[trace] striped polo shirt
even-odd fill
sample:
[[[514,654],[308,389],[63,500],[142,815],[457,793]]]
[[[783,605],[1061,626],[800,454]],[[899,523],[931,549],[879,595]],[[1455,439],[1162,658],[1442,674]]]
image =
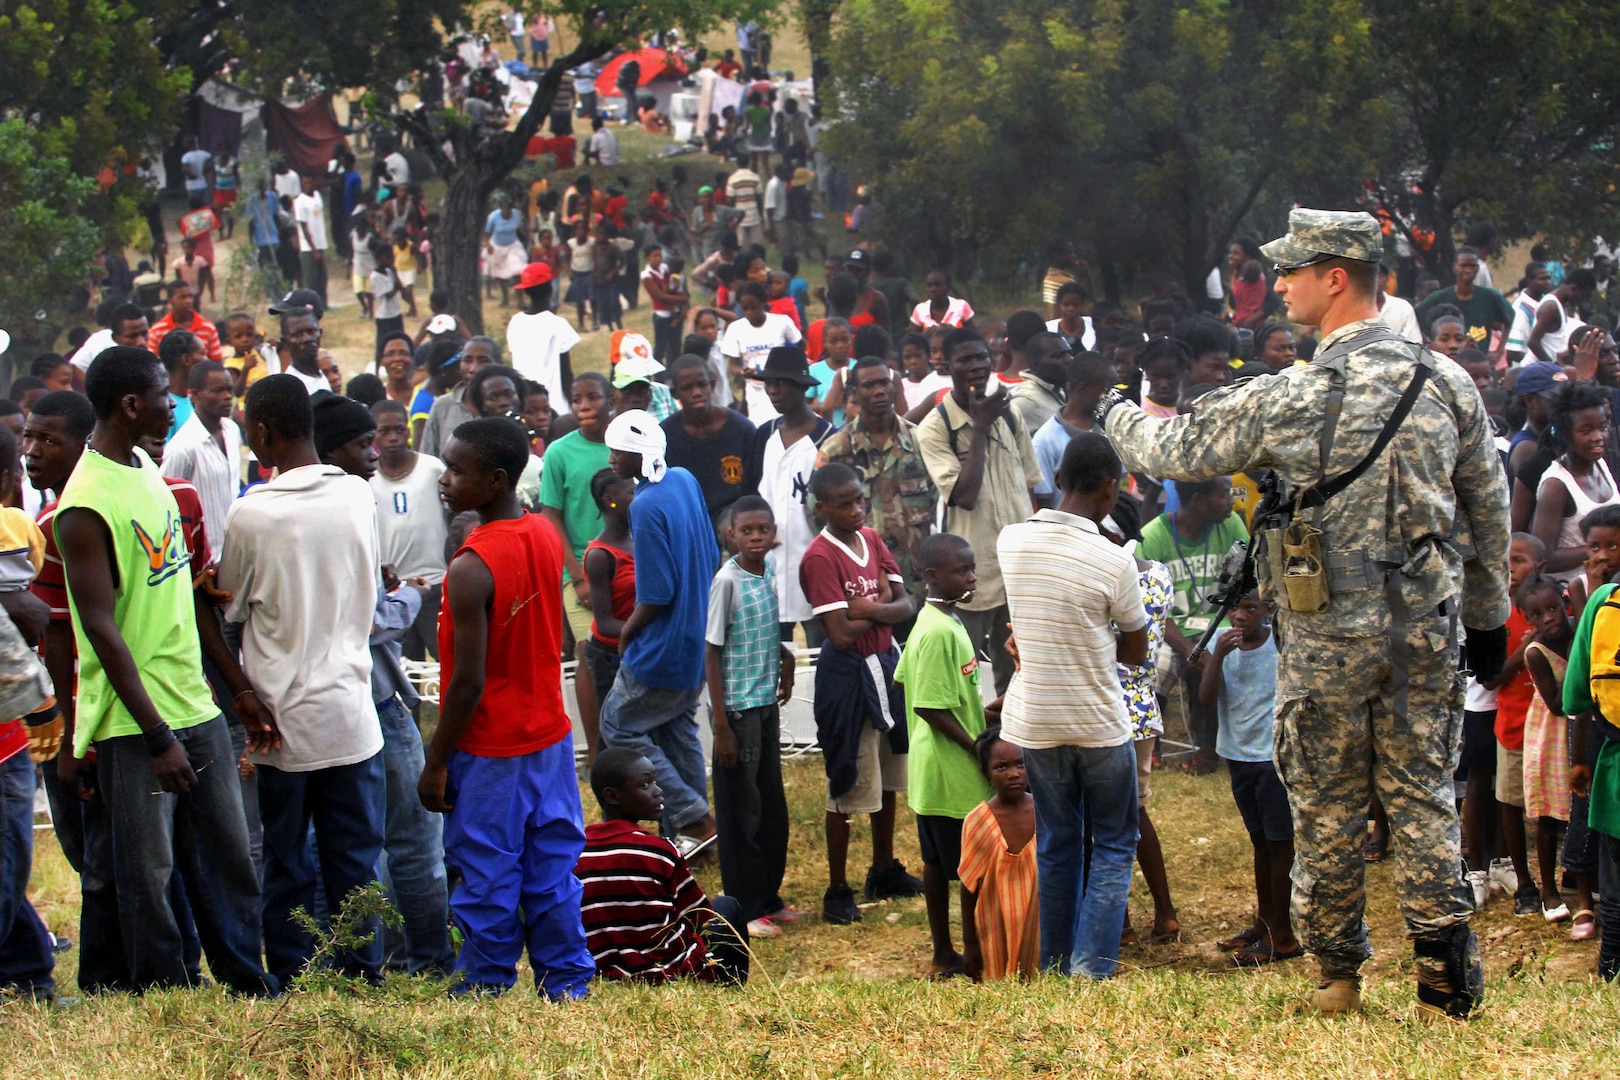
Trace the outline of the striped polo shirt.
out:
[[[1055,509],[1042,509],[1026,522],[1009,525],[999,535],[998,550],[1021,666],[1007,689],[1002,715],[1003,737],[1025,749],[1047,749],[1060,746],[1111,747],[1131,741],[1132,731],[1117,672],[1115,630],[1132,631],[1147,625],[1135,559],[1100,534],[1095,522]]]

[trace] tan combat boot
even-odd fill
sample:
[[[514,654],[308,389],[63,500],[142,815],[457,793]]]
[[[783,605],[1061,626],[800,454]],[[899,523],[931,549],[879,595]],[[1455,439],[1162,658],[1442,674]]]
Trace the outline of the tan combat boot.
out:
[[[1482,1000],[1484,985],[1483,963],[1476,936],[1467,924],[1458,924],[1439,934],[1416,939],[1414,943],[1417,973],[1417,1018],[1429,1022],[1447,1019],[1465,1021],[1474,1007]]]
[[[1360,978],[1355,976],[1350,977],[1330,978],[1324,976],[1323,980],[1311,994],[1309,1000],[1310,1007],[1318,1013],[1328,1016],[1361,1011]]]

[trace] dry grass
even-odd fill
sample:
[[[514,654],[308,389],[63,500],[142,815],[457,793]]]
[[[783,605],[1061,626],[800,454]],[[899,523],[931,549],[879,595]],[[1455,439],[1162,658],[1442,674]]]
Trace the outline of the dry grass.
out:
[[[1242,925],[1251,907],[1248,849],[1223,776],[1195,779],[1168,771],[1155,779],[1154,811],[1186,933],[1183,945],[1127,949],[1120,978],[1102,986],[1053,978],[1032,984],[930,984],[920,979],[929,955],[922,900],[874,904],[857,927],[830,927],[813,920],[759,945],[750,988],[601,986],[587,1002],[559,1008],[540,1003],[526,983],[502,1001],[448,1002],[432,988],[400,978],[381,991],[321,991],[297,996],[285,1007],[232,1000],[217,991],[106,998],[53,1014],[19,1002],[0,1005],[14,1075],[325,1076],[778,1076],[791,1077],[1105,1073],[1120,1076],[1340,1077],[1606,1076],[1620,1044],[1620,995],[1594,977],[1595,949],[1535,920],[1514,920],[1505,901],[1495,901],[1480,923],[1488,958],[1488,1002],[1471,1025],[1433,1028],[1411,1022],[1413,997],[1387,863],[1369,868],[1370,918],[1378,954],[1370,965],[1366,1016],[1329,1023],[1304,1014],[1301,1003],[1314,969],[1306,960],[1257,971],[1234,971],[1208,943]],[[794,906],[817,909],[825,876],[819,763],[812,760],[786,770],[794,837],[784,894]],[[74,933],[77,888],[48,834],[43,834],[34,877],[36,903],[50,925]],[[919,860],[910,814],[901,812],[900,857],[915,869]],[[858,876],[870,854],[859,827],[850,865]],[[1139,926],[1151,918],[1139,876],[1132,911]],[[58,969],[65,988],[72,986],[74,953]],[[710,868],[699,875],[706,889],[719,890]]]

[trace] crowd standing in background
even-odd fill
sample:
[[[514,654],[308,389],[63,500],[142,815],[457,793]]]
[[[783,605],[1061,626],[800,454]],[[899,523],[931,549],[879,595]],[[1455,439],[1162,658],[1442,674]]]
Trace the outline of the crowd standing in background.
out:
[[[182,159],[188,201],[217,222],[186,236],[157,309],[127,297],[69,357],[43,357],[10,389],[19,419],[0,428],[14,557],[0,559],[0,644],[15,721],[0,725],[7,831],[0,909],[0,978],[19,991],[53,995],[51,939],[25,899],[29,846],[15,826],[42,766],[58,835],[82,887],[80,987],[87,992],[200,985],[200,959],[236,993],[273,996],[289,985],[316,950],[292,911],[332,911],[357,889],[383,879],[405,925],[333,958],[350,975],[449,974],[456,993],[510,989],[525,948],[542,994],[581,997],[592,977],[745,983],[750,939],[790,934],[798,921],[860,922],[863,900],[924,896],[934,977],[1112,976],[1124,945],[1182,933],[1149,804],[1156,767],[1226,773],[1254,857],[1255,918],[1218,944],[1240,966],[1317,956],[1319,1012],[1359,1008],[1362,862],[1396,859],[1425,1007],[1460,1017],[1477,1001],[1467,920],[1495,897],[1601,947],[1599,972],[1619,973],[1620,867],[1620,733],[1605,706],[1620,641],[1620,491],[1612,264],[1528,267],[1517,289],[1495,290],[1476,249],[1458,248],[1451,286],[1417,297],[1368,216],[1297,211],[1289,236],[1264,246],[1239,238],[1199,299],[1162,289],[1133,311],[1100,298],[1071,241],[1049,243],[1040,310],[978,311],[941,267],[912,282],[859,235],[835,258],[817,221],[816,108],[756,78],[738,114],[708,125],[707,142],[737,167],[698,187],[689,210],[661,178],[634,209],[625,183],[554,174],[565,189],[501,193],[482,229],[489,303],[513,309],[501,340],[471,335],[432,275],[436,224],[401,152],[380,155],[371,195],[346,149],[325,177],[249,177],[194,146]],[[1255,532],[1268,469],[1306,491],[1357,464],[1342,446],[1372,445],[1415,370],[1422,396],[1391,457],[1438,446],[1409,476],[1386,465],[1313,526],[1330,555],[1295,536],[1335,597],[1325,616],[1273,579],[1216,603],[1228,550]],[[819,899],[782,896],[790,829],[782,773],[783,705],[807,679],[826,780],[827,883]],[[256,257],[297,284],[267,311],[202,314],[215,300],[211,232],[228,233],[240,178]],[[323,341],[330,259],[342,257],[377,337],[371,371],[344,386]],[[1344,383],[1348,338],[1396,374],[1378,417]],[[585,826],[563,686],[570,660],[599,823]],[[756,76],[768,65],[769,35],[749,24],[717,65],[723,78]],[[620,150],[588,79],[570,93],[592,122],[588,160],[612,166]],[[470,78],[452,96],[479,124],[500,124],[500,92]],[[554,23],[510,13],[512,46],[544,63]],[[438,661],[438,721],[424,740],[415,663]],[[1144,870],[1154,923],[1139,934],[1126,914],[1134,861]],[[872,862],[854,885],[846,863],[856,818],[872,831]],[[1386,521],[1397,543],[1349,534],[1344,504]],[[588,334],[607,337],[608,371],[581,370],[576,351]],[[1334,735],[1323,725],[1355,708],[1377,712],[1369,733]],[[922,861],[916,876],[895,856],[895,830],[916,827]],[[717,857],[724,896],[705,896],[688,862]],[[1337,392],[1338,456],[1312,411]],[[1364,699],[1349,683],[1387,662],[1399,671]],[[1332,776],[1301,747],[1332,741],[1344,757]],[[652,339],[621,324],[646,291]],[[826,284],[812,292],[799,259],[821,254]],[[1299,461],[1274,448],[1287,423],[1297,425]],[[951,881],[963,912],[961,949],[950,934]]]

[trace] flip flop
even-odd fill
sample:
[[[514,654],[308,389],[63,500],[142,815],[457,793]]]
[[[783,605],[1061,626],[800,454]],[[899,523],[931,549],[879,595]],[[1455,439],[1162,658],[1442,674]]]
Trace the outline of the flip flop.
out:
[[[1365,862],[1372,863],[1385,861],[1387,855],[1388,841],[1387,836],[1381,844],[1369,834],[1364,843],[1363,853]]]
[[[1572,940],[1580,941],[1591,940],[1597,937],[1598,929],[1595,914],[1591,909],[1580,909],[1574,913],[1570,934]]]
[[[1222,951],[1229,952],[1258,943],[1263,939],[1260,933],[1251,928],[1216,942],[1216,947]]]
[[[1182,931],[1178,919],[1168,919],[1166,929],[1160,930],[1156,928],[1150,933],[1149,943],[1153,945],[1162,945],[1180,942]]]
[[[1297,944],[1292,950],[1278,951],[1262,943],[1258,942],[1232,952],[1231,957],[1234,964],[1241,967],[1260,966],[1275,962],[1297,958],[1304,955],[1303,945]]]
[[[1252,927],[1234,935],[1229,938],[1222,938],[1214,944],[1222,952],[1230,952],[1234,949],[1242,949],[1247,946],[1251,946],[1260,940],[1260,934]]]

